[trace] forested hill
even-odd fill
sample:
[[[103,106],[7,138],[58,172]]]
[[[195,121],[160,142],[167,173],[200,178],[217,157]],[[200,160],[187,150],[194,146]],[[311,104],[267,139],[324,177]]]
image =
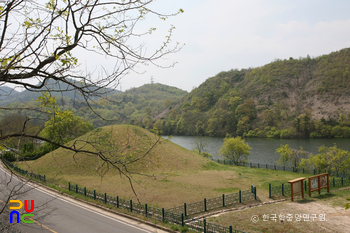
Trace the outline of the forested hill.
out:
[[[190,93],[165,117],[156,121],[154,125],[166,134],[191,135],[225,136],[227,133],[231,135],[240,135],[248,137],[271,137],[282,138],[305,137],[350,137],[350,129],[350,49],[348,48],[330,54],[314,58],[309,57],[296,59],[291,57],[287,60],[276,60],[262,67],[222,72],[207,80],[197,88]]]
[[[188,92],[175,87],[168,86],[163,84],[156,83],[154,84],[146,84],[140,87],[130,89],[122,93],[113,94],[110,98],[119,104],[93,105],[93,107],[103,118],[110,119],[115,119],[117,124],[131,124],[141,126],[148,129],[152,129],[153,127],[154,117],[164,111],[164,108],[167,111],[177,104],[178,101],[188,94]],[[83,114],[90,114],[88,118],[94,118],[94,127],[99,127],[107,123],[93,116],[93,113],[87,112]]]
[[[94,109],[95,113],[90,110],[85,102],[70,98],[69,96],[56,96],[56,101],[62,110],[70,109],[74,114],[82,117],[82,118],[91,122],[95,128],[112,124],[132,124],[141,126],[148,129],[153,129],[153,117],[161,113],[164,109],[168,110],[175,106],[177,101],[184,97],[188,93],[178,88],[156,83],[157,84],[146,84],[137,88],[133,88],[122,93],[115,93],[107,97],[112,101],[95,100],[95,102],[90,102],[90,106]],[[11,117],[11,114],[18,114],[24,116],[30,116],[34,119],[37,113],[26,110],[21,111],[17,109],[13,111],[0,111],[0,121],[7,117]],[[33,107],[39,105],[35,98],[33,100],[29,99],[26,101],[18,101],[3,106],[14,108]],[[99,115],[105,119],[112,120],[114,121],[105,121],[97,116]]]

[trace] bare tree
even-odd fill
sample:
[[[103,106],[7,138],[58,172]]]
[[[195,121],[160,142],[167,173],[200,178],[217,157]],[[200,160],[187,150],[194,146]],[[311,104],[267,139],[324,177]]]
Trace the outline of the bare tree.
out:
[[[181,13],[182,9],[172,14],[163,14],[151,9],[153,0],[122,0],[118,1],[102,0],[47,0],[47,2],[30,0],[6,0],[0,2],[0,28],[1,32],[0,43],[0,85],[11,84],[33,92],[39,92],[46,90],[51,93],[73,91],[79,93],[86,105],[98,115],[91,106],[97,97],[108,99],[107,93],[116,88],[123,77],[132,71],[138,72],[138,65],[152,65],[163,67],[157,61],[165,55],[179,51],[182,46],[171,41],[174,26],[170,26],[164,41],[160,43],[159,47],[151,51],[147,50],[143,39],[154,32],[157,28],[151,27],[145,30],[138,26],[140,22],[150,16],[155,16],[163,20]],[[27,131],[28,123],[31,119],[26,119],[20,130],[0,135],[0,142],[13,138],[20,140],[27,138],[39,140],[75,152],[98,157],[102,163],[114,168],[129,179],[132,188],[131,176],[133,172],[128,169],[129,164],[136,162],[144,158],[159,140],[158,136],[153,143],[146,151],[136,158],[124,159],[119,150],[111,151],[112,145],[102,147],[95,134],[87,139],[73,142],[69,144],[61,144],[40,135],[41,129],[35,133]],[[43,114],[62,114],[51,97],[45,96],[39,108],[31,109],[38,112],[38,119],[42,118]],[[102,66],[98,69],[80,65],[82,56],[99,58],[104,57],[113,62],[114,66],[110,68]],[[0,107],[4,110],[14,110],[10,107]],[[176,63],[171,63],[164,67],[171,67]]]

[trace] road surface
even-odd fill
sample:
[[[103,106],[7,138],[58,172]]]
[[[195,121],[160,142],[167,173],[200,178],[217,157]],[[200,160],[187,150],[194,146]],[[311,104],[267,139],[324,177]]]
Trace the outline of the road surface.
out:
[[[24,204],[24,200],[34,200],[34,217],[35,223],[21,223],[16,225],[22,232],[29,233],[48,233],[52,232],[63,233],[77,232],[90,233],[148,233],[154,232],[161,233],[167,232],[143,223],[123,217],[118,215],[84,203],[68,197],[57,194],[57,193],[34,184],[27,183],[22,190],[27,190],[24,194],[18,197]],[[11,176],[3,167],[0,167],[0,189],[5,190],[16,185],[23,184],[23,181]],[[0,208],[6,199],[6,194],[0,191]],[[6,188],[4,181],[10,182]],[[20,211],[25,212],[23,207]]]

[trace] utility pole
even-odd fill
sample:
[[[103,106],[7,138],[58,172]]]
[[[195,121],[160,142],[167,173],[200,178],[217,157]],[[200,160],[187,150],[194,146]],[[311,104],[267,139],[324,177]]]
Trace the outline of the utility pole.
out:
[[[153,77],[152,75],[151,78],[151,84],[154,84]]]

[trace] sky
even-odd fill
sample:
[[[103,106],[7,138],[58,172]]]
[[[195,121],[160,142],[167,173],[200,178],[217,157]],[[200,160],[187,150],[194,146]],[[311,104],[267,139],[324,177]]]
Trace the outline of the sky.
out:
[[[291,1],[279,0],[179,0],[159,0],[154,3],[154,8],[165,13],[176,12],[179,8],[183,9],[184,13],[169,19],[163,23],[158,20],[149,19],[149,23],[154,23],[158,34],[152,34],[156,39],[146,42],[146,46],[152,47],[153,43],[164,38],[165,34],[163,30],[172,24],[176,27],[172,40],[185,44],[181,51],[167,56],[167,60],[160,61],[169,64],[173,61],[177,62],[175,67],[166,69],[150,66],[140,68],[147,72],[140,74],[131,73],[121,81],[121,87],[123,91],[132,87],[137,87],[151,82],[151,76],[155,82],[177,87],[190,92],[193,88],[197,87],[207,79],[223,71],[253,67],[260,67],[277,59],[284,59],[304,57],[308,55],[315,57],[337,51],[344,48],[350,47],[350,1],[335,0],[295,0]]]
[[[284,59],[304,57],[308,55],[315,57],[337,51],[344,48],[350,47],[350,1],[346,0],[230,0],[157,0],[148,7],[164,14],[172,14],[183,8],[184,13],[171,17],[164,21],[151,16],[142,21],[136,30],[146,31],[151,27],[158,29],[150,35],[138,39],[138,43],[144,43],[149,53],[164,41],[171,24],[176,27],[171,38],[173,43],[179,42],[183,47],[181,51],[165,56],[158,64],[166,66],[176,62],[175,66],[171,68],[161,68],[151,65],[137,67],[138,73],[132,72],[123,78],[119,87],[123,91],[150,83],[152,78],[154,82],[174,86],[189,92],[200,85],[207,79],[223,71],[234,69],[261,67],[277,59]],[[82,66],[95,70],[102,66],[106,68],[113,68],[115,63],[91,56],[83,55],[78,58]]]

